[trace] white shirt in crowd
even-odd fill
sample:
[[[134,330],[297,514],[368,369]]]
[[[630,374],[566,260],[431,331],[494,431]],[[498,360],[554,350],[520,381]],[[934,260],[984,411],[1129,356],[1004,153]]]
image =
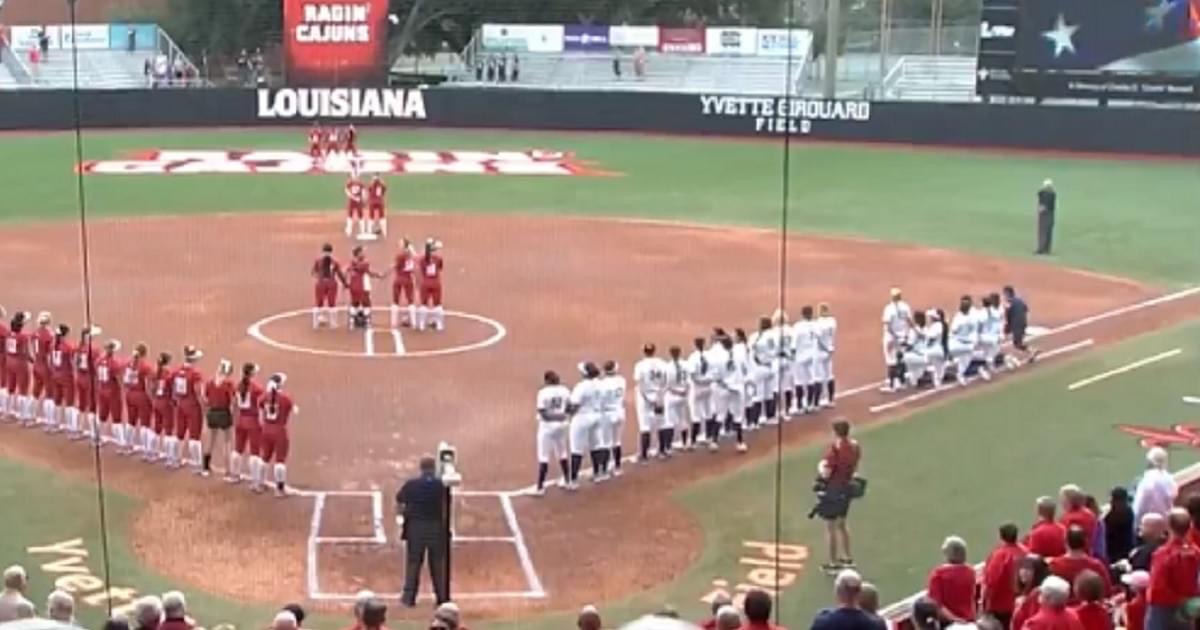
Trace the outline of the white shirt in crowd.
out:
[[[536,400],[539,421],[559,422],[567,420],[567,407],[572,393],[567,387],[560,384],[543,386],[537,393]]]
[[[900,341],[905,338],[911,326],[912,314],[911,307],[902,300],[889,302],[883,310],[882,321],[885,338],[893,338]]]
[[[638,395],[652,404],[662,402],[667,384],[667,367],[665,361],[657,357],[645,357],[637,362],[634,369],[634,379]]]
[[[1143,515],[1149,513],[1156,513],[1166,517],[1174,506],[1174,502],[1178,492],[1178,486],[1172,474],[1165,470],[1156,467],[1152,467],[1147,469],[1138,484],[1135,493],[1133,505],[1136,522],[1140,522]]]

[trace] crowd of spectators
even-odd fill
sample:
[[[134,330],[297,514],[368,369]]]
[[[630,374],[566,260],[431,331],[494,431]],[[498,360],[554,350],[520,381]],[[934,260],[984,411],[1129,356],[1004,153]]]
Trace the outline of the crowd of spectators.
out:
[[[476,81],[501,83],[510,82],[515,83],[520,81],[520,58],[515,52],[509,55],[492,53],[485,55],[476,55],[472,60],[471,65]]]

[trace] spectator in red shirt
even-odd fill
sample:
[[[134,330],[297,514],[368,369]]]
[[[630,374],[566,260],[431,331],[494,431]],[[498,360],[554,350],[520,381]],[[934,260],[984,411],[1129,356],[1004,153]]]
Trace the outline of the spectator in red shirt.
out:
[[[1186,508],[1191,520],[1189,532],[1189,539],[1193,546],[1200,548],[1200,494],[1194,494],[1187,497],[1185,502]]]
[[[746,620],[742,627],[743,630],[784,630],[783,626],[776,626],[770,622],[772,603],[771,595],[760,589],[753,589],[746,593],[743,605],[743,610]]]
[[[1043,496],[1038,499],[1036,504],[1037,518],[1024,542],[1030,552],[1038,555],[1047,560],[1066,554],[1066,527],[1056,521],[1056,514],[1057,506],[1055,500],[1050,497]]]
[[[179,591],[166,592],[162,597],[163,620],[159,626],[159,630],[192,630],[194,623],[187,617],[185,596]]]
[[[1007,630],[1011,622],[1013,613],[1016,608],[1017,590],[1017,576],[1020,563],[1027,553],[1024,547],[1018,543],[1019,530],[1014,523],[1006,523],[999,528],[1000,542],[987,558],[984,568],[981,583],[983,611],[996,619]]]
[[[820,514],[826,523],[829,557],[828,563],[822,566],[823,571],[832,572],[854,566],[851,551],[851,542],[847,522],[848,511],[852,500],[850,486],[854,479],[861,457],[861,448],[855,439],[850,438],[850,423],[840,419],[832,424],[835,439],[826,452],[820,466],[820,470],[827,483],[823,503],[827,502],[828,508],[821,510]]]
[[[1021,630],[1027,620],[1033,617],[1040,610],[1040,587],[1046,578],[1050,576],[1049,567],[1041,557],[1035,554],[1029,554],[1022,559],[1018,572],[1018,591],[1017,606],[1010,624],[1012,630]]]
[[[942,549],[946,562],[932,570],[929,576],[927,586],[927,596],[939,604],[942,617],[948,621],[960,623],[972,623],[975,618],[975,590],[976,578],[974,569],[967,562],[967,544],[958,536],[950,536],[943,542]]]
[[[719,590],[713,594],[710,610],[713,615],[699,624],[703,630],[716,630],[718,623],[718,612],[722,607],[732,605],[732,599],[727,591]]]
[[[1112,616],[1104,602],[1107,584],[1101,576],[1090,570],[1085,570],[1079,574],[1075,581],[1073,590],[1075,599],[1080,602],[1070,609],[1074,613],[1086,630],[1114,630]]]
[[[1086,508],[1086,494],[1076,485],[1070,484],[1060,488],[1060,500],[1063,511],[1060,521],[1065,528],[1078,527],[1084,530],[1085,538],[1088,543],[1088,549],[1091,550],[1091,541],[1095,540],[1098,527],[1098,520],[1095,514]]]
[[[1167,521],[1170,537],[1169,541],[1154,552],[1150,572],[1150,583],[1147,599],[1149,606],[1145,624],[1146,630],[1186,630],[1192,627],[1191,622],[1181,617],[1180,609],[1187,600],[1200,595],[1200,587],[1197,580],[1200,575],[1200,552],[1188,539],[1191,522],[1189,514],[1183,508],[1173,508],[1169,514]]]
[[[1101,562],[1087,553],[1090,547],[1084,530],[1077,527],[1071,527],[1067,534],[1067,541],[1068,551],[1066,555],[1051,560],[1049,564],[1052,573],[1064,579],[1070,584],[1074,584],[1077,577],[1084,571],[1092,571],[1103,578],[1106,593],[1110,582],[1108,568]],[[1079,603],[1072,593],[1071,604]]]
[[[1127,630],[1144,630],[1147,607],[1147,592],[1150,582],[1150,574],[1145,571],[1136,571],[1122,576],[1122,581],[1128,588],[1130,592],[1126,597],[1126,602],[1121,612],[1124,620],[1123,627]]]
[[[1040,589],[1040,602],[1039,611],[1025,623],[1021,630],[1084,630],[1080,621],[1067,607],[1067,603],[1070,596],[1070,587],[1066,581],[1056,576],[1050,576],[1043,583]]]

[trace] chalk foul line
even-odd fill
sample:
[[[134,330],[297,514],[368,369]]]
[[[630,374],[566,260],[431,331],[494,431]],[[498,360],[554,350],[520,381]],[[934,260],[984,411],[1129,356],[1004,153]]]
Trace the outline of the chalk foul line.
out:
[[[1088,386],[1108,379],[1179,355],[1183,352],[1181,348],[1177,348],[1159,353],[1089,377],[1072,383],[1067,387],[1068,391],[1075,391]]]

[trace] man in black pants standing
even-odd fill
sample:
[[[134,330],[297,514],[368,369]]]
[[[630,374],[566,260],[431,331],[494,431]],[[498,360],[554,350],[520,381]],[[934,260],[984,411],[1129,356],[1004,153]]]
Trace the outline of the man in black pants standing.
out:
[[[1036,255],[1051,255],[1053,233],[1055,220],[1056,202],[1056,192],[1051,179],[1045,179],[1037,194],[1037,231],[1038,229]]]
[[[401,536],[406,548],[406,564],[405,579],[401,601],[407,607],[415,607],[421,568],[427,554],[437,605],[449,600],[448,570],[450,535],[447,520],[447,489],[442,480],[438,478],[436,459],[425,455],[420,461],[420,475],[407,481],[396,495],[397,513],[402,517]]]

